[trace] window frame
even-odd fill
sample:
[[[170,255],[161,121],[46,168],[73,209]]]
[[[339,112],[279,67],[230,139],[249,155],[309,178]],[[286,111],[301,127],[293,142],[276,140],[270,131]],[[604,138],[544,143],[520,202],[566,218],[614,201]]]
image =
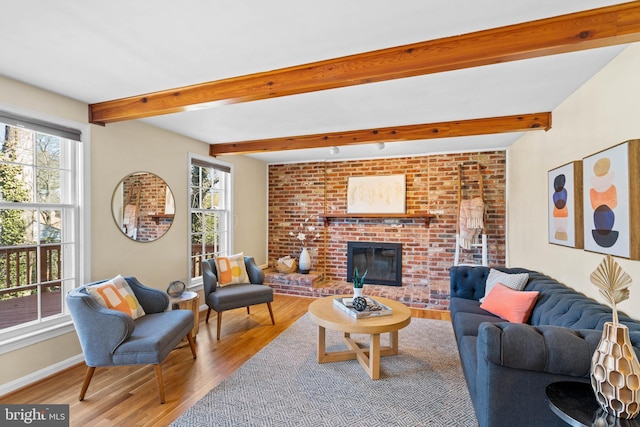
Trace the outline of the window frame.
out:
[[[234,233],[233,233],[235,217],[233,207],[234,171],[232,163],[221,161],[208,156],[204,156],[189,152],[187,170],[187,200],[188,210],[187,215],[188,219],[187,224],[187,249],[188,253],[187,276],[189,283],[188,287],[197,289],[202,286],[202,275],[191,277],[192,259],[192,214],[193,210],[192,205],[192,194],[191,169],[194,164],[201,166],[205,164],[217,169],[228,169],[229,178],[226,188],[226,198],[225,203],[227,208],[222,210],[226,211],[228,236],[226,244],[227,248],[219,251],[219,253],[223,253],[232,254],[234,249],[233,245]]]
[[[57,129],[72,129],[80,133],[79,141],[75,141],[75,154],[71,187],[75,200],[72,204],[75,218],[72,231],[77,237],[75,241],[76,250],[72,260],[74,283],[70,286],[61,288],[63,293],[74,287],[82,286],[90,276],[91,252],[83,249],[91,247],[91,198],[90,194],[91,184],[91,172],[90,125],[35,111],[8,105],[0,104],[0,110],[8,115],[13,115],[23,118],[35,126],[35,132],[44,132],[37,127],[47,123]],[[21,326],[17,325],[4,332],[0,332],[0,355],[8,353],[74,331],[72,320],[64,296],[62,302],[62,313],[37,323]]]

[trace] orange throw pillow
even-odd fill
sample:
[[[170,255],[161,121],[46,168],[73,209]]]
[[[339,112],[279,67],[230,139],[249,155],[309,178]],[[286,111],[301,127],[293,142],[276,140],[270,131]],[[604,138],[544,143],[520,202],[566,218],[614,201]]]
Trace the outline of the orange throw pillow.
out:
[[[135,295],[135,294],[126,281],[120,274],[112,280],[95,285],[90,285],[86,286],[88,293],[101,305],[106,308],[120,311],[136,319],[145,315],[144,310]]]
[[[524,323],[528,321],[538,296],[539,291],[516,291],[498,282],[485,298],[479,307],[495,315],[514,323]]]
[[[219,256],[215,258],[218,282],[220,286],[232,284],[237,284],[250,283],[244,261],[244,254],[243,252],[229,256]]]

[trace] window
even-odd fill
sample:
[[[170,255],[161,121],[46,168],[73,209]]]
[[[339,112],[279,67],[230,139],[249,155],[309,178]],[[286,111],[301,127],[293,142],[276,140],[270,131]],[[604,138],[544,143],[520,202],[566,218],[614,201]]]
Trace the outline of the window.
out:
[[[64,300],[67,291],[76,285],[79,275],[79,245],[80,225],[78,172],[80,145],[80,132],[34,120],[28,120],[0,112],[0,341],[22,336],[69,320]]]
[[[191,266],[190,279],[202,277],[201,264],[203,260],[230,253],[232,240],[231,229],[232,210],[231,212],[231,190],[231,166],[225,163],[209,161],[192,156],[190,163],[190,226]]]

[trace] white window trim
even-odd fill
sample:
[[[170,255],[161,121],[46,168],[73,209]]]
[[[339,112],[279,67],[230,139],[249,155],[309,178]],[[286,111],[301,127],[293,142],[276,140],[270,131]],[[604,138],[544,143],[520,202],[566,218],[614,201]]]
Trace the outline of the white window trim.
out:
[[[90,138],[90,125],[10,105],[0,104],[0,110],[36,120],[48,122],[71,128],[81,130],[81,140],[78,147],[79,154],[76,158],[77,176],[75,183],[78,197],[78,205],[79,209],[78,222],[74,226],[78,237],[77,241],[78,253],[75,264],[75,271],[74,275],[77,279],[77,285],[79,286],[85,283],[91,272],[91,251],[85,248],[91,248],[91,161]],[[6,333],[0,333],[0,355],[4,354],[74,331],[72,320],[67,308],[65,299],[63,299],[63,314],[41,323],[36,326],[32,325],[14,329]]]
[[[230,169],[229,196],[229,222],[229,249],[230,253],[234,253],[234,235],[233,231],[236,224],[234,210],[233,194],[234,178],[233,180],[234,166],[232,163],[221,161],[213,158],[209,156],[205,156],[190,152],[188,156],[187,172],[188,176],[186,193],[188,198],[187,203],[188,208],[187,235],[187,248],[189,261],[191,260],[191,168],[193,159],[214,165],[219,165]],[[202,280],[202,276],[195,278],[191,278],[191,262],[188,262],[187,265],[187,273],[186,277],[189,278],[188,288],[191,290],[197,290],[201,289],[203,285]]]

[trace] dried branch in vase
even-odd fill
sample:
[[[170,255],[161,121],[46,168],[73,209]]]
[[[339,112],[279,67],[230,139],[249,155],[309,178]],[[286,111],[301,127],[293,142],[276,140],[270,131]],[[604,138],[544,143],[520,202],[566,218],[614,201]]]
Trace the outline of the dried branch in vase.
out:
[[[591,282],[598,287],[600,292],[609,304],[611,304],[613,311],[613,322],[617,327],[618,323],[617,304],[629,298],[630,292],[628,289],[632,282],[631,277],[616,263],[611,255],[607,255],[590,277]]]

